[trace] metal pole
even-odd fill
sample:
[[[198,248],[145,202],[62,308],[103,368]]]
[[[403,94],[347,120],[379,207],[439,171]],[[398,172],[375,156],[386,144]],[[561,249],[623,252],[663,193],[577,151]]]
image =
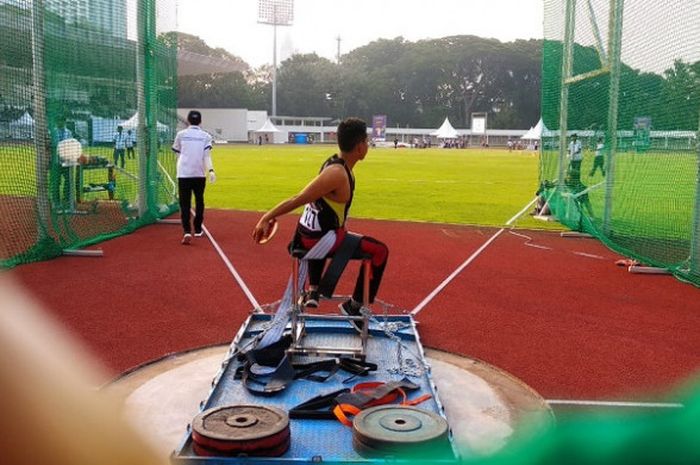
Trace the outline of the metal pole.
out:
[[[696,182],[695,205],[693,217],[693,225],[691,241],[690,256],[690,273],[696,276],[700,276],[700,117],[699,119],[699,127],[696,138],[697,166]]]
[[[276,116],[277,114],[276,89],[277,87],[276,79],[277,69],[277,7],[276,3],[273,7],[273,55],[272,86],[272,116]]]
[[[45,38],[44,33],[44,0],[32,0],[32,53],[33,101],[35,125],[34,130],[34,142],[36,154],[35,160],[37,191],[37,237],[39,242],[47,237],[46,227],[50,222],[49,172],[52,167],[51,162],[50,136],[47,122],[46,99],[46,85],[44,63]]]
[[[587,4],[590,22],[591,22],[592,30],[596,40],[596,47],[598,51],[601,60],[601,64],[604,64],[607,60],[605,49],[604,49],[599,29],[598,27],[594,9],[591,3],[591,0],[587,0]]]
[[[150,175],[153,171],[152,165],[156,159],[157,149],[157,125],[154,110],[155,87],[154,82],[153,50],[152,45],[155,40],[155,5],[154,0],[138,0],[137,19],[137,27],[138,31],[137,42],[136,70],[137,80],[138,135],[139,177],[139,192],[138,205],[139,217],[143,218],[147,211],[156,209],[155,200],[151,194],[150,184],[151,182]]]
[[[337,64],[340,64],[340,59],[341,41],[341,36],[337,36],[336,38],[337,42]]]
[[[615,177],[615,166],[614,159],[617,148],[618,110],[620,75],[621,71],[621,55],[624,0],[610,0],[609,38],[608,51],[610,71],[608,125],[607,135],[608,143],[608,151],[606,159],[606,183],[603,228],[604,233],[608,235],[612,232],[611,225],[613,202],[613,192]]]
[[[563,48],[562,68],[560,98],[560,129],[558,183],[562,187],[564,184],[566,164],[568,112],[569,85],[566,81],[572,76],[573,64],[573,51],[575,23],[576,0],[566,0],[565,27],[565,34]]]
[[[137,21],[136,75],[137,105],[138,120],[137,133],[137,146],[139,173],[139,200],[138,205],[139,217],[143,217],[147,208],[145,183],[147,172],[147,159],[149,143],[150,139],[146,124],[145,65],[146,19],[145,11],[147,8],[147,0],[138,0],[136,13]]]

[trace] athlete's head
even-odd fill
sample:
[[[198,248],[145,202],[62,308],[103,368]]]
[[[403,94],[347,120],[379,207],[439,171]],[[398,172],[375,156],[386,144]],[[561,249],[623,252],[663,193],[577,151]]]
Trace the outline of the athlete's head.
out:
[[[190,110],[187,116],[187,120],[190,125],[194,125],[196,126],[200,124],[202,120],[202,116],[200,112],[196,110]]]
[[[367,126],[365,122],[358,118],[351,117],[342,121],[338,126],[337,133],[338,145],[341,151],[346,153],[351,152],[356,148],[358,144],[365,143],[367,142]]]

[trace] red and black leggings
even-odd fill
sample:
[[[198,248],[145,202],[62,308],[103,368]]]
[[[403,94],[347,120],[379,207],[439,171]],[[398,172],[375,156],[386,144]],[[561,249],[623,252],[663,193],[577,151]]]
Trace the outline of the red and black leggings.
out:
[[[369,296],[369,302],[373,303],[379,288],[383,274],[388,258],[388,247],[383,243],[369,236],[363,236],[360,241],[359,248],[360,253],[371,255],[371,270]],[[318,286],[321,280],[325,264],[325,259],[320,260],[309,260],[309,265],[308,269],[310,286]],[[362,270],[360,270],[356,283],[352,298],[357,302],[362,302],[364,290],[364,282]],[[319,238],[312,238],[301,235],[300,238],[302,246],[307,249],[312,248],[319,240]],[[336,241],[330,253],[333,253],[340,245],[344,239],[346,231],[343,228],[336,230]]]

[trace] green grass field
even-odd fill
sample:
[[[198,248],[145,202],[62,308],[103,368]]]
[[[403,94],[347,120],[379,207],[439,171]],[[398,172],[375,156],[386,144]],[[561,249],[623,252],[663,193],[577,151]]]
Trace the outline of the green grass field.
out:
[[[355,167],[357,190],[351,213],[351,217],[502,226],[533,199],[538,182],[538,157],[530,152],[510,152],[498,150],[410,149],[372,148],[365,159]],[[335,147],[328,145],[296,146],[262,146],[231,145],[215,147],[213,154],[218,182],[207,187],[206,200],[208,207],[230,209],[264,211],[297,192],[314,177],[325,158],[335,152]],[[536,228],[560,227],[556,224],[539,222],[525,215],[517,223],[517,227]]]
[[[539,156],[530,152],[510,152],[503,150],[408,149],[374,148],[356,168],[357,189],[351,217],[501,226],[533,199],[538,182]],[[628,231],[644,236],[687,238],[692,221],[696,166],[694,154],[681,153],[675,154],[647,153],[639,155],[621,154],[617,160],[615,193],[615,217]],[[336,149],[333,145],[281,146],[221,145],[215,147],[213,154],[218,180],[207,188],[207,206],[213,208],[264,211],[297,192],[316,174],[320,165]],[[34,153],[31,144],[19,145],[0,145],[0,195],[36,196]],[[135,199],[138,184],[122,173],[118,179],[118,198]],[[524,214],[515,225],[521,228],[559,229],[560,224],[540,222]],[[605,188],[601,185],[589,194],[597,217],[602,212]],[[591,186],[604,180],[599,173],[593,178],[588,177],[593,155],[588,153],[582,168],[584,182]],[[158,159],[169,172],[174,172],[175,156],[163,146]],[[104,182],[104,172],[97,170],[88,174],[87,182]],[[110,147],[91,148],[90,153],[111,159]],[[135,160],[127,160],[127,171],[138,173]]]

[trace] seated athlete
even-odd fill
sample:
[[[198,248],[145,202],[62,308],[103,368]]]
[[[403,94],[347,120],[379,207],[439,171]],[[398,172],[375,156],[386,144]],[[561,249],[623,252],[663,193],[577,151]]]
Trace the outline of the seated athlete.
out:
[[[368,151],[367,127],[365,122],[356,118],[348,118],[340,123],[337,130],[337,136],[340,154],[335,154],[324,162],[318,175],[299,193],[280,203],[262,216],[254,228],[252,235],[256,242],[267,236],[276,218],[304,205],[304,209],[299,219],[293,241],[295,247],[310,249],[330,230],[336,231],[336,241],[330,253],[338,249],[344,239],[347,232],[345,225],[348,213],[353,199],[355,181],[352,170],[356,163],[364,159]],[[388,249],[386,245],[370,237],[362,236],[358,249],[363,253],[371,255],[371,274],[369,294],[369,300],[372,304],[377,293],[388,258]],[[309,290],[305,303],[308,307],[317,307],[319,297],[318,288],[324,268],[324,260],[309,260]],[[360,271],[352,297],[338,306],[343,314],[351,316],[360,316],[364,288],[363,277]],[[351,321],[356,330],[361,331],[363,323],[359,321]]]

